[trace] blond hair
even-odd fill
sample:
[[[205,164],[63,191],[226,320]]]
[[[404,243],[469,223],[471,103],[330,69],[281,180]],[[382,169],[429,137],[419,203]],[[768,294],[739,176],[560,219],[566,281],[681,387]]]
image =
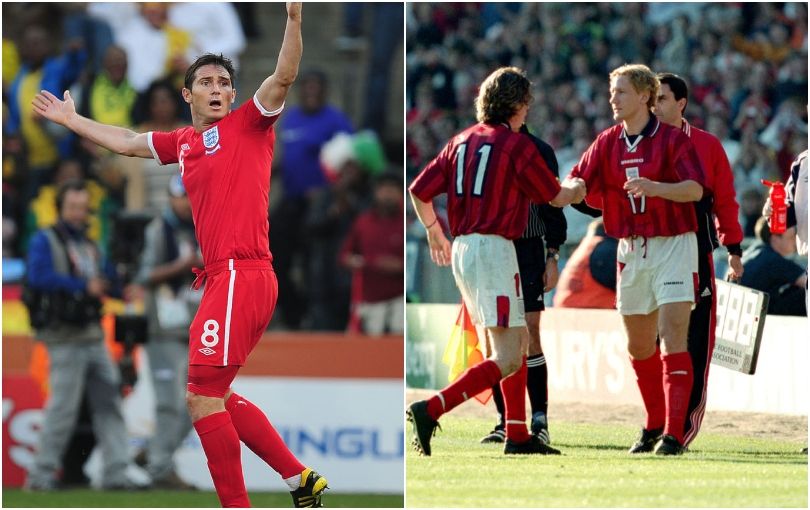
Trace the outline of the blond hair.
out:
[[[479,122],[494,124],[508,121],[523,104],[528,104],[531,100],[530,83],[521,69],[514,67],[502,67],[490,74],[481,85],[478,96],[475,101],[476,117]]]
[[[610,73],[609,77],[611,81],[620,76],[626,76],[637,93],[649,92],[649,97],[647,103],[648,108],[655,106],[660,89],[660,81],[654,72],[649,68],[642,64],[627,64],[615,69]]]

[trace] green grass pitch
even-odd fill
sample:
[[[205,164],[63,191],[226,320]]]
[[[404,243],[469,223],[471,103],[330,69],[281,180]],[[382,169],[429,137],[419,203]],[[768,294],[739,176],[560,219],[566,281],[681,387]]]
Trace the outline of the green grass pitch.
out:
[[[164,491],[116,492],[85,490],[69,490],[46,493],[29,493],[21,490],[3,488],[2,507],[63,507],[86,508],[109,507],[220,507],[216,494],[208,491],[190,492]],[[381,508],[403,508],[403,495],[351,494],[334,494],[327,491],[323,498],[324,505],[328,507]],[[292,500],[288,493],[251,492],[249,496],[253,507],[282,508],[292,507]]]
[[[635,438],[638,430],[628,426],[579,424],[552,422],[550,430],[553,445],[562,451],[563,456],[503,456],[502,445],[477,443],[492,426],[492,420],[449,415],[441,419],[442,430],[432,439],[432,457],[421,457],[410,448],[406,456],[406,502],[408,507],[798,507],[808,506],[808,456],[799,452],[806,444],[769,438],[756,438],[706,433],[699,435],[684,456],[663,458],[650,454],[631,456],[625,452]]]

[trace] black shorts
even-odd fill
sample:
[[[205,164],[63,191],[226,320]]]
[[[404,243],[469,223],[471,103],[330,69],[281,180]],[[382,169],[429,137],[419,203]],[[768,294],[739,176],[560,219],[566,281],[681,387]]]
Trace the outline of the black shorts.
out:
[[[543,311],[545,308],[543,300],[543,277],[546,266],[546,255],[542,237],[522,238],[514,240],[522,287],[524,303],[524,309],[525,313]]]

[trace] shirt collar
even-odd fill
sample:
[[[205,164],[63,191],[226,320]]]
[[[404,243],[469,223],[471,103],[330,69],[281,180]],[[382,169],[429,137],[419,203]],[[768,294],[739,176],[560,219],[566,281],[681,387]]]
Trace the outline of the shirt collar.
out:
[[[691,137],[691,133],[692,129],[691,126],[685,118],[682,118],[682,130],[687,136]]]
[[[655,136],[659,130],[660,122],[656,116],[650,113],[650,118],[648,122],[642,130],[640,135],[647,138],[651,138]],[[623,126],[619,137],[622,138],[627,139],[626,129]]]

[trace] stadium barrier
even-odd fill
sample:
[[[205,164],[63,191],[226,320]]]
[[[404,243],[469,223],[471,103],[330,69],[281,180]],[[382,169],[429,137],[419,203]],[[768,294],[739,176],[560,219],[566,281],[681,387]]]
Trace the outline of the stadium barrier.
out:
[[[550,308],[543,312],[541,322],[541,339],[549,371],[549,392],[554,403],[568,401],[641,405],[635,379],[626,350],[626,339],[620,316],[615,310],[598,310]],[[755,375],[746,375],[715,365],[711,365],[707,410],[714,410],[806,415],[808,398],[808,373],[806,367],[808,356],[808,319],[801,317],[767,316],[757,368]],[[459,305],[409,304],[407,308],[406,383],[409,388],[437,389],[447,384],[448,368],[442,362],[442,355],[457,316]]]
[[[247,397],[264,410],[287,443],[304,464],[315,467],[329,478],[331,491],[402,494],[404,477],[403,378],[403,336],[369,337],[355,335],[304,333],[266,333],[233,384],[234,391]],[[42,416],[43,396],[28,370],[34,343],[29,335],[5,335],[3,339],[3,486],[20,486],[24,480],[24,469],[32,460]],[[124,415],[134,451],[155,432],[153,391],[148,373],[148,357],[143,354],[139,378],[134,390],[124,401]],[[193,430],[175,456],[179,476],[205,489],[214,490],[199,441]],[[259,491],[288,491],[286,485],[250,450],[243,446],[244,473],[248,489]],[[85,467],[89,476],[96,481],[100,473],[100,457],[95,451]]]

